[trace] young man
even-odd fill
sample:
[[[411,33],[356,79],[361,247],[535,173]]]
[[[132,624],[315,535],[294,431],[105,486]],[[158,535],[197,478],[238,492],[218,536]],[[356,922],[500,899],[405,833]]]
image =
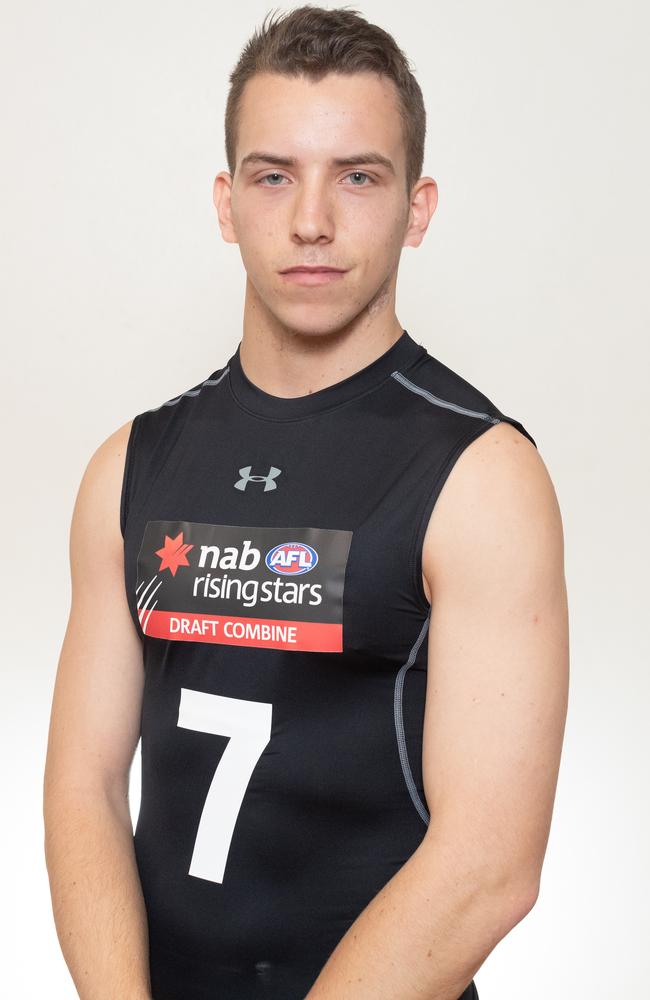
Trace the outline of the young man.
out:
[[[303,7],[265,25],[250,41],[232,75],[226,118],[227,171],[215,179],[214,198],[223,237],[240,248],[247,276],[242,339],[232,357],[201,382],[123,425],[92,456],[80,486],[71,529],[72,607],[55,685],[45,784],[46,851],[58,937],[80,997],[170,1000],[273,998],[277,1000],[467,1000],[478,995],[472,978],[494,946],[529,912],[537,897],[559,767],[568,687],[567,616],[561,520],[552,484],[529,431],[412,338],[395,316],[395,291],[401,249],[420,245],[437,204],[436,183],[420,175],[426,122],[421,92],[393,38],[352,11]],[[142,801],[134,837],[127,800],[130,763],[142,736]]]

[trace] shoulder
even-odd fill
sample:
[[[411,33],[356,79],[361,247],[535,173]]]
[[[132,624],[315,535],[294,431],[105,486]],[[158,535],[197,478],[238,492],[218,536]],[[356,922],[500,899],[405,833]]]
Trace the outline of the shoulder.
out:
[[[71,531],[71,542],[74,552],[85,544],[91,548],[104,543],[112,547],[117,555],[121,549],[120,508],[122,486],[125,464],[133,422],[131,418],[115,430],[97,446],[87,462],[79,484],[72,514]]]
[[[133,438],[143,445],[149,437],[153,443],[171,431],[176,424],[184,422],[204,412],[204,404],[209,405],[210,397],[217,387],[222,385],[228,372],[228,366],[224,366],[212,373],[207,377],[161,402],[156,402],[150,407],[136,414],[133,420]]]
[[[158,414],[164,418],[167,414],[182,412],[196,400],[200,398],[204,392],[208,392],[214,387],[220,385],[230,369],[225,366],[212,373],[206,378],[166,400],[151,407],[137,416],[141,417],[151,414]]]
[[[129,419],[102,441],[91,455],[83,474],[82,481],[84,488],[94,491],[100,489],[104,491],[119,490],[121,482],[128,445],[135,419]]]
[[[438,434],[442,432],[451,444],[466,441],[484,430],[486,425],[495,425],[502,421],[509,422],[535,446],[536,442],[527,429],[516,419],[507,415],[482,391],[459,374],[425,351],[413,364],[399,371],[393,372],[393,378],[402,388],[403,393],[402,408],[408,408],[409,415],[426,436],[434,423]]]
[[[559,504],[548,470],[536,446],[513,425],[503,421],[485,430],[463,450],[446,481],[431,515],[423,542],[422,567],[427,594],[441,586],[448,587],[453,578],[470,587],[527,586],[535,574],[556,573],[561,566],[563,558],[563,535]]]

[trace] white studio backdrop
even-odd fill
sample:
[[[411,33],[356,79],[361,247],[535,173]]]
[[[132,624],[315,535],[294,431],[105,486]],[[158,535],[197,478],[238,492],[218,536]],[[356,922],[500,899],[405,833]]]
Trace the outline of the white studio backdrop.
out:
[[[423,245],[403,250],[396,315],[415,339],[481,389],[532,433],[553,478],[563,514],[571,623],[570,705],[553,823],[538,902],[530,914],[499,944],[475,978],[482,1000],[586,996],[598,1000],[647,996],[649,963],[648,653],[648,247],[650,200],[648,7],[640,2],[514,1],[439,4],[406,2],[356,5],[361,14],[392,32],[411,60],[427,102],[428,128],[424,172],[438,180],[440,201]],[[223,120],[228,76],[244,43],[271,6],[245,0],[230,9],[200,1],[115,0],[111,5],[2,1],[0,79],[3,131],[1,269],[4,570],[2,688],[3,888],[0,914],[5,996],[72,1000],[76,995],[55,936],[43,850],[42,780],[52,688],[70,603],[69,526],[79,480],[94,449],[124,421],[194,385],[226,361],[241,338],[244,274],[237,246],[222,242],[211,198],[213,177],[224,167]],[[134,822],[139,800],[139,753],[132,777]]]

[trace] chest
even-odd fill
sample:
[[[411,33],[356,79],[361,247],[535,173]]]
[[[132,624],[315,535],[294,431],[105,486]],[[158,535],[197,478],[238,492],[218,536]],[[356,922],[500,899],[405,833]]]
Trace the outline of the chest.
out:
[[[361,428],[354,439],[341,433],[311,434],[288,428],[244,434],[222,423],[220,432],[181,437],[136,478],[125,537],[125,573],[130,609],[142,635],[179,642],[187,641],[299,651],[329,652],[384,660],[388,667],[400,666],[424,620],[415,585],[415,539],[422,494],[417,461],[387,435]]]

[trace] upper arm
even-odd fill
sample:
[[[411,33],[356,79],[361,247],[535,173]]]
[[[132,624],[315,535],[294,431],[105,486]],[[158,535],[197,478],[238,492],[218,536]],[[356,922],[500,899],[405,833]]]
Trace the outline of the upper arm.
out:
[[[104,441],[90,459],[80,483],[73,511],[70,533],[71,608],[59,660],[53,693],[45,773],[45,790],[110,788],[127,791],[129,770],[139,737],[143,678],[142,645],[129,611],[124,582],[123,542],[119,520],[122,480],[131,420]]]
[[[510,424],[502,423],[481,434],[460,456],[436,503],[423,544],[422,567],[432,607],[428,643],[428,671],[423,744],[423,783],[431,817],[429,831],[448,833],[474,859],[477,873],[537,889],[550,827],[565,722],[568,691],[568,614],[563,562],[563,531],[556,495],[545,466],[534,446]]]

